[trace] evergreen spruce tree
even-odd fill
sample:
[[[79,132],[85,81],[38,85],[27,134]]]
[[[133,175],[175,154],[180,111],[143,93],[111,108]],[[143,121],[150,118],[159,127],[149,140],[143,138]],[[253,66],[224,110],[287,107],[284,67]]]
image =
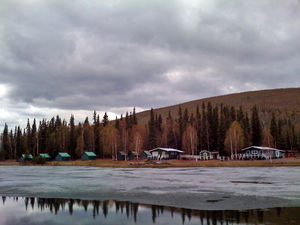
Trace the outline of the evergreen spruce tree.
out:
[[[125,120],[126,124],[126,129],[129,129],[130,127],[130,120],[128,112],[126,112]]]
[[[247,111],[246,114],[246,115],[243,121],[242,120],[242,125],[244,137],[244,146],[246,147],[250,145],[250,135],[251,131],[250,126],[250,122]]]
[[[279,149],[284,149],[288,148],[286,146],[286,144],[284,140],[283,129],[282,131],[283,123],[283,122],[280,118],[278,121],[278,133],[277,135],[278,139],[277,144]]]
[[[89,128],[90,128],[88,117],[86,117],[86,118],[83,125],[83,133],[84,147],[84,151],[91,151],[91,146],[90,139],[89,135],[90,136]]]
[[[241,105],[237,111],[237,120],[239,124],[242,124],[244,120],[244,114],[242,106]]]
[[[157,124],[157,130],[160,132],[162,132],[162,117],[160,113],[159,116],[158,116],[156,124]]]
[[[117,117],[116,115],[115,124],[115,128],[120,131],[120,122],[118,118]]]
[[[202,105],[202,121],[201,125],[202,123],[201,136],[201,140],[202,144],[201,145],[203,150],[208,150],[209,146],[208,145],[209,141],[208,143],[209,136],[208,138],[208,129],[207,114],[205,104],[204,102]]]
[[[270,132],[274,140],[274,144],[275,148],[277,148],[278,136],[277,138],[278,133],[277,124],[274,112],[272,113],[272,117],[270,125]]]
[[[106,114],[104,114],[102,122],[104,128],[108,123],[108,116],[106,112],[104,113]]]
[[[218,106],[215,106],[214,110],[213,108],[213,117],[211,125],[211,135],[212,138],[211,143],[211,151],[215,151],[218,150],[218,146],[219,132],[219,111]]]
[[[23,152],[22,137],[22,132],[20,128],[20,126],[18,126],[17,129],[16,144],[16,155],[17,159],[20,158]]]
[[[196,129],[198,141],[197,147],[198,145],[198,151],[201,150],[202,150],[201,137],[201,130],[202,126],[201,115],[198,104],[196,110]]]
[[[71,115],[69,124],[70,128],[70,133],[69,138],[70,144],[70,148],[69,152],[72,158],[76,157],[75,156],[76,142],[77,140],[75,132],[75,122],[74,115]]]
[[[207,125],[206,127],[207,131],[206,129],[207,134],[206,139],[207,137],[207,150],[210,151],[214,150],[213,147],[213,134],[212,129],[214,121],[213,112],[212,106],[210,102],[208,102],[207,107]]]
[[[100,147],[101,149],[100,142],[100,126],[99,115],[98,117],[96,111],[94,111],[93,119],[94,121],[93,120],[94,128],[94,142],[95,152],[98,157],[100,157]]]
[[[251,127],[252,141],[252,145],[256,146],[260,146],[262,142],[262,130],[259,117],[258,112],[256,105],[255,105],[252,110]]]
[[[183,133],[185,131],[189,122],[189,115],[188,110],[189,109],[185,108],[183,118]]]
[[[137,125],[138,121],[137,122],[136,111],[135,106],[133,109],[133,125]]]
[[[38,147],[37,142],[37,133],[36,120],[34,119],[31,131],[31,147],[32,153],[35,157],[36,156],[38,155],[37,148]]]
[[[157,147],[156,144],[156,128],[154,112],[153,108],[151,108],[150,113],[150,119],[148,125],[149,130],[148,139],[148,143],[149,141],[148,145],[150,149],[152,149],[156,147]]]
[[[32,143],[31,128],[29,119],[27,120],[26,133],[27,149],[28,153],[32,154]]]
[[[224,146],[225,139],[226,137],[226,132],[225,121],[224,108],[222,104],[221,106],[220,119],[219,126],[219,130],[218,134],[219,132],[218,144],[219,152],[221,156],[225,155]]]
[[[193,113],[192,112],[189,120],[189,124],[192,126],[194,126],[195,120]]]
[[[174,123],[173,119],[171,115],[171,112],[169,111],[167,119],[168,128],[167,139],[167,146],[170,148],[177,148],[176,133],[175,135],[174,128]]]
[[[179,106],[178,115],[179,132],[179,136],[178,145],[181,150],[182,147],[182,140],[184,129],[183,117],[182,112],[181,106]]]
[[[5,124],[2,137],[2,144],[1,148],[4,155],[4,158],[7,159],[9,158],[10,147],[9,138],[8,127],[6,123]]]
[[[234,107],[232,106],[231,105],[230,113],[231,119],[231,123],[235,121],[236,119],[236,111]]]

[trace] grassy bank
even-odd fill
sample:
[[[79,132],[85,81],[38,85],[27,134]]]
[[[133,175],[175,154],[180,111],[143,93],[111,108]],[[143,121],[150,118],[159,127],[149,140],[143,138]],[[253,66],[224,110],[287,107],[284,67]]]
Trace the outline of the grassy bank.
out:
[[[143,160],[137,161],[115,161],[108,159],[100,159],[93,161],[84,161],[78,160],[74,161],[62,162],[52,161],[45,164],[42,166],[88,166],[99,167],[122,168],[152,168],[175,167],[267,167],[290,166],[300,166],[300,158],[285,158],[287,159],[265,160],[255,160],[239,161],[235,160],[231,161],[224,161],[222,162],[217,160],[203,161],[174,160],[162,161],[147,161]],[[17,162],[12,160],[0,161],[0,166],[29,166],[36,165],[29,162],[23,163]]]

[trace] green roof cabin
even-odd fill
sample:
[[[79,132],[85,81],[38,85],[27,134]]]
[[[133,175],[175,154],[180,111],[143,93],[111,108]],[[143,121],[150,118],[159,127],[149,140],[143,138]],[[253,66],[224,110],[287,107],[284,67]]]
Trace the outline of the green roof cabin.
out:
[[[48,161],[51,160],[51,156],[49,154],[45,153],[40,153],[39,156],[44,158]]]
[[[55,158],[56,161],[70,161],[71,159],[70,155],[68,153],[64,152],[59,152],[57,156]]]
[[[84,152],[81,158],[83,160],[96,160],[96,154],[93,152]]]
[[[18,160],[21,162],[32,160],[33,158],[32,154],[27,154],[29,155],[23,154],[22,154],[21,158]]]

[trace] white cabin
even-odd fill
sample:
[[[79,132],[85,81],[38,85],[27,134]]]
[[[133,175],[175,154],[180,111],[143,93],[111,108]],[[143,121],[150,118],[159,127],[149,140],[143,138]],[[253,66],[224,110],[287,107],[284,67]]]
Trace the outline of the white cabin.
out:
[[[285,151],[269,147],[255,146],[251,146],[241,150],[243,159],[271,159],[280,158],[284,158],[285,154]]]

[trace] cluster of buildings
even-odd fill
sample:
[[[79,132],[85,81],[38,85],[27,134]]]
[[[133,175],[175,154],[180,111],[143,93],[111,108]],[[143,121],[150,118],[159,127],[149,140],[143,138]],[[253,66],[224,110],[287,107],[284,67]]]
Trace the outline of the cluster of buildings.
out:
[[[56,161],[69,161],[71,160],[71,156],[68,153],[64,152],[59,152],[55,158]],[[93,152],[84,152],[82,155],[81,159],[84,160],[96,160],[97,157],[95,153]],[[25,155],[27,154],[22,154],[21,158],[18,160],[21,162],[23,162],[27,160],[32,160],[34,158],[31,154]],[[50,155],[46,153],[40,153],[39,156],[44,158],[47,160],[45,161],[50,161],[52,159]]]
[[[146,151],[139,155],[137,152],[132,151],[126,154],[125,152],[118,152],[117,160],[130,160],[137,159],[160,160],[176,159],[197,160],[207,160],[218,159],[222,160],[225,158],[221,156],[220,157],[219,152],[213,152],[205,150],[200,151],[200,153],[196,155],[187,155],[181,150],[176,149],[172,148],[167,148],[159,147],[154,149]],[[255,146],[252,146],[242,149],[240,153],[232,155],[228,158],[242,160],[248,160],[252,159],[261,160],[275,159],[287,157],[293,157],[297,155],[298,151],[286,151],[273,148],[269,147]],[[59,152],[55,159],[57,161],[67,161],[71,160],[71,156],[67,153],[63,152]],[[84,160],[96,160],[97,156],[94,152],[83,152],[81,159]],[[19,161],[23,162],[26,160],[32,160],[33,158],[32,154],[27,155],[23,154]],[[51,160],[50,155],[46,153],[42,153],[38,155],[44,158],[47,160]]]
[[[207,150],[203,150],[198,153],[200,154],[194,155],[187,155],[181,150],[170,148],[159,147],[151,150],[145,151],[139,156],[138,156],[136,152],[130,152],[126,155],[123,151],[118,153],[118,160],[122,160],[129,159],[129,160],[136,159],[139,157],[145,159],[154,160],[180,159],[193,160],[204,160],[221,159],[225,158],[221,156],[220,157],[219,152],[212,152]],[[281,158],[295,156],[297,153],[297,151],[286,151],[268,147],[255,146],[251,146],[241,150],[240,154],[235,154],[228,157],[227,158],[231,159],[248,160],[252,159],[263,160]]]

